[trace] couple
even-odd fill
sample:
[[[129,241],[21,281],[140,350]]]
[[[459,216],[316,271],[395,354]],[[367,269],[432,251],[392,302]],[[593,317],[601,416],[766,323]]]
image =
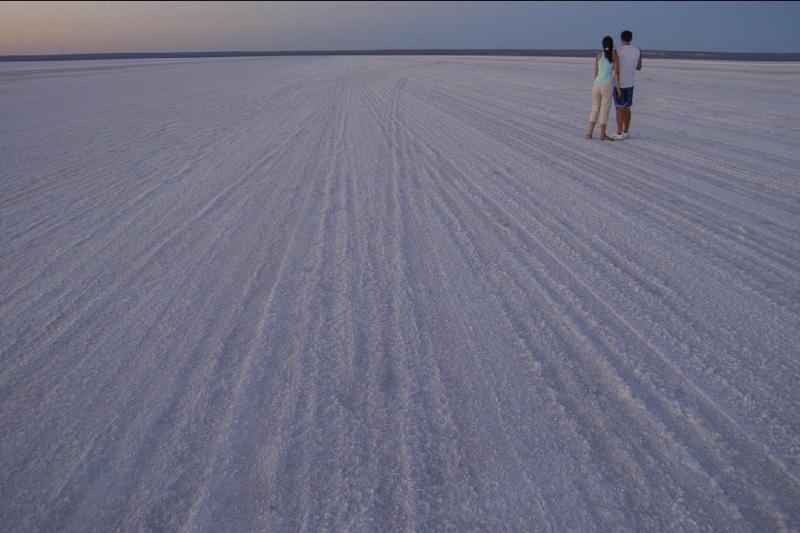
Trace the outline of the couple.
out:
[[[633,32],[626,30],[621,33],[622,48],[617,52],[614,48],[612,37],[607,36],[602,39],[603,52],[596,55],[595,62],[595,79],[592,91],[592,108],[589,120],[589,128],[585,138],[592,139],[595,126],[599,120],[601,140],[619,140],[628,138],[628,131],[630,127],[634,80],[636,71],[642,68],[640,50],[631,44]],[[617,133],[611,136],[607,135],[606,128],[612,97],[616,107]]]

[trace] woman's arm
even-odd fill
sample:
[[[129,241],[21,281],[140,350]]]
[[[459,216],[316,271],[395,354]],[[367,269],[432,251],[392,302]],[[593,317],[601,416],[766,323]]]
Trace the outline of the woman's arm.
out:
[[[596,79],[598,74],[598,62],[600,54],[597,54],[595,57],[594,68],[594,79]]]
[[[614,73],[617,91],[620,93],[620,83],[619,62],[618,55],[616,50],[613,51],[614,69]]]

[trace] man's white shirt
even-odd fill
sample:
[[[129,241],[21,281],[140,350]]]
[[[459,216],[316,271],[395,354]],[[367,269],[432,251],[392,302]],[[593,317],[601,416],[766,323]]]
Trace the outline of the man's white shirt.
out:
[[[621,88],[626,88],[634,86],[636,70],[641,53],[639,48],[630,44],[625,44],[618,50],[620,79],[620,84]]]

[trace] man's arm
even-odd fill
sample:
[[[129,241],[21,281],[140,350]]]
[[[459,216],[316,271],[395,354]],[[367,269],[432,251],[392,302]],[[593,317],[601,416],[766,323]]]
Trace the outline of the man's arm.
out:
[[[638,71],[642,70],[642,59],[641,52],[640,50],[640,54],[636,68],[637,72]]]

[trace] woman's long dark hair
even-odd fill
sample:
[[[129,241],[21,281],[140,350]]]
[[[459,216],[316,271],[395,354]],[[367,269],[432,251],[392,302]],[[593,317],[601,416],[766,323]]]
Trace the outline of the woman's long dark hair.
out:
[[[611,36],[605,36],[602,41],[603,50],[606,58],[609,62],[613,62],[613,46],[614,48],[613,39]]]

